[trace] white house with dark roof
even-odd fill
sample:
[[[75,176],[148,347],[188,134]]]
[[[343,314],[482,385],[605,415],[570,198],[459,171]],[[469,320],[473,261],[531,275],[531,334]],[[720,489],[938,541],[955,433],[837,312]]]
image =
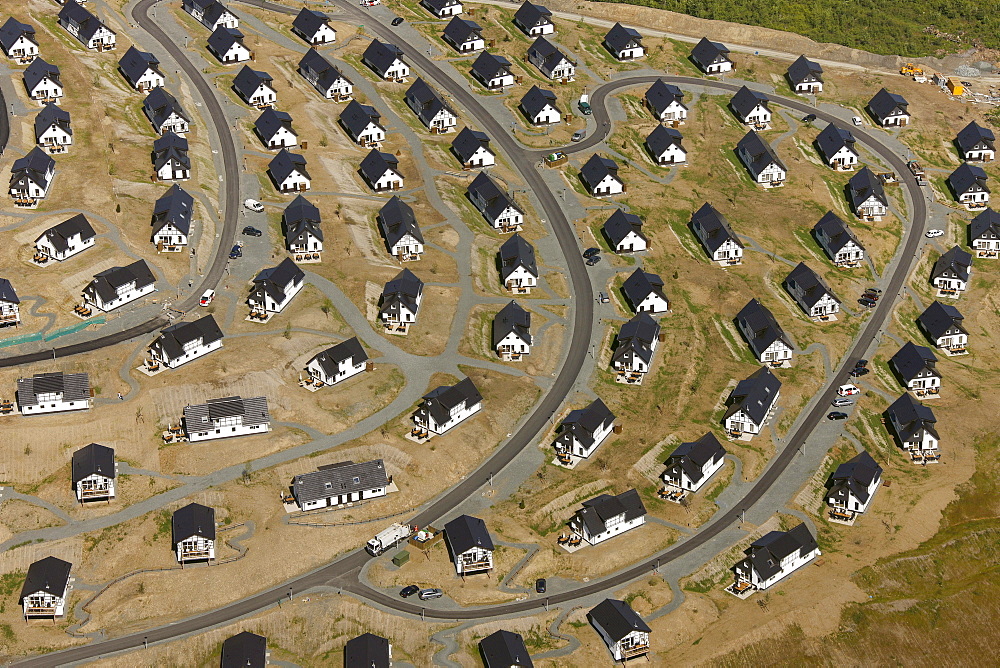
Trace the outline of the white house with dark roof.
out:
[[[341,73],[339,69],[327,60],[324,56],[311,47],[300,61],[297,69],[301,76],[325,98],[340,102],[351,99],[353,92],[353,83]]]
[[[910,453],[912,463],[934,463],[940,460],[939,437],[936,427],[936,419],[930,407],[917,401],[910,393],[904,393],[886,411],[887,421],[896,435],[902,448]]]
[[[823,279],[802,261],[786,276],[783,284],[786,290],[807,316],[815,320],[827,321],[836,319],[835,315],[840,311],[840,302],[834,295]]]
[[[481,639],[478,644],[485,668],[533,668],[533,664],[523,638],[520,634],[501,629]]]
[[[646,509],[636,489],[630,489],[616,496],[604,494],[583,502],[583,508],[577,511],[569,524],[571,530],[589,544],[596,545],[644,524]]]
[[[765,366],[738,383],[727,400],[727,409],[723,417],[723,424],[730,437],[748,441],[760,433],[773,413],[780,395],[781,381]]]
[[[322,12],[303,7],[293,21],[291,30],[311,46],[329,44],[336,41],[336,31],[330,24],[330,18]]]
[[[281,149],[277,155],[268,164],[268,174],[280,192],[285,193],[305,192],[311,188],[311,178],[306,168],[307,161],[302,155],[292,153],[285,149]]]
[[[486,43],[482,34],[483,28],[475,22],[455,16],[443,30],[442,38],[461,54],[472,53],[486,48]]]
[[[880,221],[888,212],[888,200],[882,183],[866,165],[850,179],[846,188],[851,207],[859,218],[866,221]]]
[[[492,322],[492,347],[500,358],[506,361],[520,361],[524,355],[529,354],[532,343],[532,336],[530,331],[531,319],[531,314],[519,305],[516,301],[512,300],[497,313]]]
[[[516,80],[511,68],[511,62],[503,56],[483,51],[472,64],[471,75],[490,91],[503,91],[506,87],[514,85]]]
[[[277,94],[273,84],[273,77],[266,72],[255,70],[245,65],[233,79],[233,89],[244,102],[259,109],[273,105],[277,100]]]
[[[188,151],[188,140],[172,132],[166,132],[155,140],[153,146],[153,165],[158,181],[169,181],[188,180],[191,175],[191,162]]]
[[[482,519],[466,515],[461,515],[444,525],[445,541],[458,575],[463,576],[474,573],[478,573],[493,570],[493,552],[495,548],[487,527]]]
[[[268,149],[292,148],[298,145],[298,134],[293,130],[291,114],[276,110],[272,107],[267,107],[256,120],[254,124],[254,131]]]
[[[696,441],[682,443],[670,454],[665,462],[666,469],[661,476],[668,490],[672,488],[683,493],[687,492],[696,493],[724,466],[726,451],[712,432],[708,432]]]
[[[595,197],[608,197],[624,193],[627,187],[618,175],[618,165],[613,159],[603,157],[595,153],[588,160],[580,170],[580,178],[590,194]]]
[[[408,269],[403,269],[392,279],[386,283],[382,292],[378,315],[379,320],[389,332],[405,335],[408,331],[410,325],[415,324],[421,302],[424,283]]]
[[[362,104],[353,99],[345,108],[339,118],[340,124],[355,143],[366,148],[378,148],[385,139],[386,135],[385,127],[380,123],[381,115],[374,107]]]
[[[481,172],[467,188],[466,195],[470,201],[491,225],[496,229],[506,233],[519,231],[524,222],[524,213],[517,205],[513,198],[500,188],[488,174]]]
[[[186,406],[183,411],[183,425],[188,439],[193,442],[265,433],[270,432],[270,418],[266,397],[241,398],[237,396],[211,399],[206,404],[194,404]]]
[[[418,78],[407,90],[404,97],[406,104],[416,115],[423,125],[433,133],[446,133],[457,126],[458,116],[444,101],[439,94],[428,85],[422,78]]]
[[[243,631],[226,639],[221,646],[221,668],[264,668],[268,663],[267,638],[247,631]]]
[[[483,398],[471,378],[467,377],[452,386],[441,385],[422,397],[422,401],[413,417],[415,425],[414,432],[425,439],[437,434],[443,434],[480,411],[482,407]]]
[[[43,108],[36,116],[34,120],[34,132],[36,144],[51,154],[66,152],[68,147],[73,144],[73,133],[70,114],[59,107],[55,103],[49,102]]]
[[[627,660],[647,655],[650,649],[649,635],[652,630],[631,607],[627,602],[614,599],[606,599],[587,613],[587,618],[607,646],[615,663],[620,661],[624,664]]]
[[[616,22],[612,28],[606,33],[603,44],[610,54],[620,61],[628,61],[644,57],[645,49],[642,44],[642,35],[633,28],[623,26],[620,22]]]
[[[48,556],[31,564],[28,569],[19,599],[21,603],[25,620],[43,618],[57,619],[64,616],[67,599],[70,589],[72,564],[52,556]]]
[[[658,275],[646,272],[640,268],[635,270],[624,282],[622,286],[622,291],[631,306],[636,313],[646,312],[652,315],[657,315],[669,312],[670,308],[670,303],[663,290],[664,283]]]
[[[46,257],[60,261],[65,260],[89,248],[93,247],[96,239],[96,233],[89,221],[84,214],[76,214],[70,218],[50,228],[41,234],[34,242],[36,251]]]
[[[938,289],[938,296],[945,296],[957,299],[967,288],[972,271],[972,255],[957,246],[955,246],[939,257],[932,268],[930,278],[930,283]]]
[[[369,357],[357,337],[352,337],[319,353],[309,360],[305,368],[312,382],[317,386],[334,385],[365,371]]]
[[[152,228],[151,242],[157,247],[158,252],[181,252],[187,245],[191,230],[194,205],[193,197],[178,185],[174,184],[154,205],[151,224]]]
[[[729,56],[730,51],[723,43],[709,41],[707,37],[703,37],[691,51],[690,58],[694,64],[706,74],[721,74],[732,71],[734,64]]]
[[[398,159],[394,154],[383,152],[373,148],[361,162],[359,168],[359,173],[374,192],[381,192],[401,190],[404,184],[404,178],[399,169]]]
[[[643,222],[637,214],[627,213],[622,209],[616,209],[602,225],[602,231],[612,250],[617,253],[630,253],[647,251],[649,244],[648,237],[642,232]]]
[[[420,0],[420,4],[438,19],[442,19],[457,16],[463,13],[463,6],[461,0]]]
[[[645,375],[650,369],[660,335],[660,325],[646,313],[639,313],[621,326],[611,356],[611,366],[616,372],[616,382],[627,384],[641,384]]]
[[[976,253],[976,258],[997,258],[1000,253],[1000,214],[988,207],[984,211],[978,214],[968,225],[969,245]]]
[[[814,94],[822,92],[823,88],[823,70],[821,65],[814,61],[807,59],[804,55],[800,55],[787,69],[786,76],[793,91],[797,93]]]
[[[11,16],[0,29],[0,46],[6,55],[20,64],[30,63],[39,54],[39,46],[35,36],[35,30],[32,25],[23,23]]]
[[[456,136],[451,145],[451,151],[458,159],[464,168],[477,168],[494,166],[496,162],[496,156],[490,148],[490,140],[486,133],[473,130],[466,126]]]
[[[119,62],[118,68],[130,86],[141,92],[146,92],[154,88],[164,86],[165,78],[159,67],[160,61],[151,53],[141,51],[132,45],[126,52]]]
[[[377,216],[378,227],[385,241],[388,252],[401,262],[419,260],[424,250],[424,239],[412,208],[397,196],[393,196],[380,210]]]
[[[143,101],[143,110],[156,132],[160,134],[171,132],[182,135],[189,131],[190,123],[190,118],[176,98],[161,86],[152,90]]]
[[[61,81],[60,71],[58,66],[49,63],[37,56],[24,71],[22,76],[26,92],[31,99],[44,102],[56,100],[64,96],[64,87]]]
[[[115,488],[116,472],[115,449],[95,443],[91,443],[73,453],[71,463],[72,483],[78,502],[82,503],[101,500],[109,502],[116,497]]]
[[[21,378],[17,380],[16,400],[19,412],[25,416],[39,414],[83,410],[89,409],[91,404],[91,391],[88,373],[65,374],[61,372],[35,374],[28,378]]]
[[[956,135],[955,143],[963,160],[970,161],[992,161],[995,156],[995,135],[991,129],[983,127],[972,121]]]
[[[769,99],[767,95],[761,92],[751,89],[744,85],[734,94],[728,105],[738,120],[745,125],[759,131],[769,129],[772,117],[772,113],[769,108]]]
[[[307,511],[327,507],[332,507],[386,496],[390,482],[383,460],[377,459],[359,463],[348,461],[322,466],[310,473],[296,475],[291,481],[291,492],[300,511]]]
[[[734,584],[727,590],[741,597],[746,596],[757,590],[766,590],[798,569],[806,565],[821,554],[820,550],[815,539],[805,524],[801,524],[786,532],[780,531],[772,531],[754,541],[744,552],[746,556],[732,567],[735,578]]]
[[[527,51],[527,59],[533,65],[545,76],[549,79],[564,82],[570,82],[575,80],[575,64],[554,45],[544,37],[539,36],[529,47]]]
[[[57,17],[58,22],[67,32],[78,40],[89,49],[101,52],[114,49],[116,45],[116,33],[106,26],[100,19],[74,0],[66,0]]]
[[[532,125],[549,125],[561,122],[562,116],[561,112],[557,105],[557,97],[552,91],[533,86],[520,100],[519,107],[526,118]]]
[[[747,169],[752,179],[758,184],[765,188],[782,187],[787,177],[787,169],[770,145],[759,136],[755,130],[751,130],[737,143],[736,154]]]
[[[321,253],[323,249],[324,234],[321,226],[321,215],[319,209],[303,196],[299,195],[284,209],[282,219],[285,235],[286,247],[289,252],[297,255],[297,259],[306,260],[305,254],[309,255]]]
[[[189,562],[210,561],[215,558],[216,527],[214,509],[197,503],[192,503],[175,511],[172,516],[171,533],[177,561],[182,564]]]
[[[20,301],[12,285],[8,279],[0,278],[0,327],[15,325],[20,324],[19,305]]]
[[[145,260],[141,259],[124,267],[112,267],[96,274],[94,278],[83,290],[84,303],[106,313],[156,291],[156,279]]]
[[[828,211],[817,223],[813,229],[813,233],[820,246],[835,265],[842,267],[857,267],[864,261],[865,249],[854,233],[846,223],[832,211]]]
[[[262,270],[253,280],[253,286],[247,299],[248,304],[252,312],[268,314],[281,312],[287,305],[304,287],[304,273],[291,258],[286,258],[276,266]]]
[[[917,318],[917,325],[923,330],[935,347],[949,356],[962,355],[967,354],[968,330],[962,325],[964,318],[955,306],[943,304],[934,300]]]
[[[570,412],[560,425],[559,434],[553,444],[557,454],[561,454],[584,458],[591,456],[613,431],[615,424],[615,416],[599,397],[583,409],[576,409]]]
[[[243,41],[244,35],[240,30],[219,25],[210,36],[207,43],[208,49],[222,64],[231,64],[249,61],[253,58],[253,54]]]
[[[882,481],[882,468],[866,450],[849,460],[839,465],[827,482],[826,501],[830,509],[830,519],[836,522],[852,524],[858,515],[863,513],[868,509],[875,494]]]
[[[182,0],[182,9],[210,30],[214,30],[221,26],[235,29],[239,27],[239,21],[238,17],[217,0]]]
[[[751,299],[736,317],[736,324],[741,333],[747,341],[755,357],[760,363],[775,366],[790,366],[793,354],[793,345],[770,311],[756,299]]]
[[[374,38],[362,55],[362,62],[384,80],[402,83],[410,74],[410,69],[403,59],[403,51],[393,44],[381,42]]]
[[[890,365],[903,385],[919,399],[933,398],[939,396],[941,384],[941,374],[936,368],[937,358],[929,347],[915,345],[913,342],[907,342],[890,359]]]
[[[391,667],[392,651],[392,646],[388,639],[366,632],[347,641],[344,646],[344,666],[350,666],[386,668]],[[362,0],[361,6],[370,6],[380,4],[380,0]]]
[[[689,111],[683,103],[684,92],[678,87],[672,84],[667,84],[661,79],[657,79],[646,92],[643,99],[644,104],[657,120],[677,126],[682,124],[686,121]]]
[[[213,316],[209,314],[195,321],[175,323],[162,330],[159,336],[154,340],[149,349],[150,357],[168,368],[173,369],[206,355],[222,347],[223,334]]]
[[[849,129],[843,128],[833,123],[829,123],[817,137],[815,143],[824,161],[831,167],[839,171],[847,171],[852,170],[859,164],[859,154],[855,148],[856,141]]]
[[[40,200],[47,196],[53,182],[56,163],[53,158],[36,146],[24,156],[15,160],[12,165],[9,192],[17,208],[36,208]]]
[[[712,261],[719,263],[723,267],[742,264],[742,259],[745,247],[732,230],[727,219],[710,204],[705,202],[700,209],[693,214],[690,223],[691,228]]]
[[[538,36],[551,34],[555,33],[555,26],[552,20],[552,13],[546,7],[534,4],[526,0],[515,13],[513,19],[513,24],[528,36]]]
[[[988,205],[990,197],[990,190],[987,184],[988,177],[986,172],[981,167],[965,162],[949,175],[947,182],[957,201],[962,204],[970,211],[980,211]]]
[[[869,112],[876,122],[883,127],[903,127],[909,123],[910,117],[908,110],[908,102],[900,95],[888,92],[885,88],[881,88],[869,102],[867,106]]]
[[[539,274],[533,246],[516,232],[505,242],[501,246],[499,251],[500,261],[500,277],[505,288],[516,294],[529,294],[532,288],[537,285]]]
[[[657,125],[646,138],[645,145],[654,162],[661,166],[666,166],[686,163],[687,152],[682,143],[683,137],[678,130],[661,125]]]

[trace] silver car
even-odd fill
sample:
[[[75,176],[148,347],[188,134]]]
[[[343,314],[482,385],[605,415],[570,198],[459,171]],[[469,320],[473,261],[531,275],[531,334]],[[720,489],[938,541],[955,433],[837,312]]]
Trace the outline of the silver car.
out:
[[[429,588],[423,589],[418,593],[418,598],[421,600],[428,600],[440,598],[443,596],[443,591],[438,588]]]
[[[853,405],[854,401],[850,399],[840,397],[832,400],[832,406],[837,407],[843,407]]]

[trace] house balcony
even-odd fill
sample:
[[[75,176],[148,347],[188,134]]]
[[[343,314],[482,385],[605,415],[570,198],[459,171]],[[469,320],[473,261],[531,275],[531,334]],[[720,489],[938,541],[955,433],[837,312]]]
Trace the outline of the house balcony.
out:
[[[996,259],[1000,255],[1000,251],[994,250],[990,250],[976,249],[976,258],[992,259]]]
[[[54,606],[33,606],[25,608],[24,617],[31,617],[35,616],[42,617],[56,617],[58,608]]]
[[[460,565],[463,575],[471,572],[487,570],[491,570],[493,566],[491,557],[486,559],[472,560],[461,559]]]
[[[665,486],[659,489],[657,494],[660,499],[676,503],[680,503],[687,497],[687,491],[682,489],[673,482],[667,482]]]
[[[182,551],[180,554],[180,561],[203,560],[211,559],[211,551],[206,549],[207,550],[196,550]]]
[[[623,660],[627,660],[642,655],[648,654],[649,650],[649,645],[648,641],[644,643],[638,643],[627,646],[622,646],[621,649]]]
[[[641,385],[645,376],[645,372],[626,370],[619,370],[616,376],[616,383],[619,383],[629,385]]]
[[[73,310],[75,315],[85,319],[91,317],[93,312],[91,306],[86,303],[82,304],[76,305]]]
[[[912,451],[910,454],[912,463],[925,465],[931,463],[939,463],[941,458],[941,453],[934,451]]]
[[[0,415],[8,415],[13,413],[15,408],[13,401],[4,399],[5,400],[0,400]]]
[[[968,201],[963,203],[968,211],[981,211],[985,209],[988,205],[988,201]]]
[[[403,322],[383,321],[383,324],[386,332],[399,335],[407,335],[410,323]]]
[[[951,356],[965,355],[969,353],[965,345],[960,345],[958,346],[946,346],[942,349],[946,355]]]
[[[394,256],[401,262],[416,261],[420,259],[420,254],[406,251],[401,251]]]
[[[829,518],[831,522],[852,526],[854,525],[857,515],[855,512],[840,508],[831,508],[828,513]]]
[[[498,353],[503,361],[521,361],[525,355],[524,353],[509,351],[501,349]]]
[[[772,180],[768,181],[760,182],[760,185],[764,188],[776,188],[784,186],[784,180]]]
[[[321,253],[319,252],[292,251],[291,255],[297,263],[316,263],[321,262]]]
[[[183,246],[178,244],[158,242],[156,245],[157,251],[158,253],[163,252],[180,252],[184,250]]]
[[[19,314],[16,312],[10,312],[8,313],[0,313],[0,326],[3,326],[12,324],[16,324],[20,322]]]
[[[518,284],[508,283],[507,288],[514,294],[530,294],[531,290],[530,286],[522,286]]]
[[[67,145],[51,142],[47,142],[41,145],[48,154],[57,154],[66,153],[68,149]]]
[[[334,93],[331,99],[335,102],[345,102],[353,100],[352,94],[348,93],[339,93]]]
[[[755,586],[748,581],[740,578],[738,578],[734,583],[725,588],[725,591],[741,599],[746,599],[757,590]]]
[[[38,206],[39,200],[36,198],[15,195],[13,200],[15,208],[29,209],[33,209]]]
[[[919,399],[936,398],[940,398],[940,387],[935,387],[931,388],[918,388],[913,390],[914,395]]]

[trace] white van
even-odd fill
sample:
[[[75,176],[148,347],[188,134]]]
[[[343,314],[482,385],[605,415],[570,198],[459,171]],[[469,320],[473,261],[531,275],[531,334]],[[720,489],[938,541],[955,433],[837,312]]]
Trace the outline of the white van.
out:
[[[837,392],[839,396],[845,397],[860,394],[860,390],[855,385],[851,384],[846,384],[839,387]]]
[[[214,290],[209,289],[205,291],[201,297],[199,303],[200,307],[206,307],[210,305],[214,300],[215,294]]]

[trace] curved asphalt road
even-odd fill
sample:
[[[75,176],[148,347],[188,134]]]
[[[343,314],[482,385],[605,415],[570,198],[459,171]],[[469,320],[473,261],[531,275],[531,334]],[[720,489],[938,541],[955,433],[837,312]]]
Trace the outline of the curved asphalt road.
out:
[[[397,611],[443,620],[483,619],[510,614],[528,612],[582,598],[623,584],[702,545],[735,522],[742,508],[750,508],[766,493],[792,460],[797,450],[822,419],[837,386],[843,382],[891,314],[893,299],[880,300],[832,381],[747,495],[739,502],[682,543],[614,575],[554,595],[494,606],[451,610],[424,608],[369,588],[358,581],[356,574],[370,557],[360,549],[297,579],[207,613],[139,633],[24,660],[16,666],[47,667],[93,658],[98,655],[136,649],[145,641],[160,642],[225,623],[273,605],[291,590],[299,592],[318,586],[335,586]],[[574,294],[587,296],[576,304],[573,338],[567,360],[556,383],[518,433],[501,447],[486,463],[409,522],[422,526],[442,517],[486,483],[491,472],[496,473],[529,443],[563,399],[557,390],[571,388],[586,353],[593,310],[590,285],[571,227],[533,166],[542,153],[519,146],[461,85],[442,73],[433,62],[397,37],[389,28],[341,0],[343,11],[362,20],[381,38],[399,44],[410,61],[450,93],[474,117],[506,153],[540,201],[570,265]],[[612,91],[653,82],[659,77],[669,82],[736,90],[737,85],[688,77],[636,76],[599,86],[591,98],[599,131],[589,141],[564,149],[574,152],[587,149],[602,140],[612,126],[602,124],[609,119],[605,99]],[[898,293],[911,270],[927,213],[923,192],[914,180],[904,178],[903,184],[911,194],[914,221],[903,244],[901,261],[885,289],[887,295]],[[901,176],[908,172],[903,160],[868,132],[854,130],[854,134],[883,158]],[[840,120],[797,100],[771,96],[774,102],[831,122]],[[240,0],[248,4],[285,13],[297,13],[293,9],[259,0]],[[575,269],[583,269],[582,281],[578,282]]]
[[[220,237],[215,253],[198,287],[182,301],[173,305],[173,309],[186,312],[197,305],[200,296],[206,289],[214,289],[221,280],[228,258],[228,251],[235,237],[239,207],[239,169],[236,148],[221,106],[212,89],[197,67],[190,62],[183,52],[148,16],[148,10],[158,0],[142,0],[132,8],[133,19],[140,25],[173,57],[200,94],[214,126],[218,130],[223,166],[224,179],[221,183],[220,203],[224,216]],[[170,324],[170,319],[163,313],[151,319],[122,331],[94,338],[83,342],[32,353],[0,358],[0,367],[9,367],[88,352],[115,345],[157,330]],[[0,138],[4,147],[9,129],[6,114],[0,114]]]

